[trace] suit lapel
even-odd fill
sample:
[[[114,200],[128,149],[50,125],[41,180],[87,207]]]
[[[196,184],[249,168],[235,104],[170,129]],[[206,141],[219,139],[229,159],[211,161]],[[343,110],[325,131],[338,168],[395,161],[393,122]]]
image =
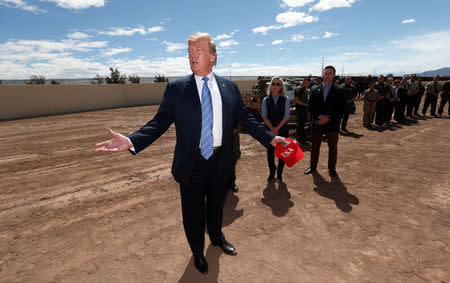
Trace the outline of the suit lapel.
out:
[[[199,110],[200,112],[200,118],[201,116],[201,105],[198,90],[194,75],[192,74],[188,79],[186,82],[185,89],[185,94],[191,96],[190,98],[193,104],[193,108],[195,111]]]

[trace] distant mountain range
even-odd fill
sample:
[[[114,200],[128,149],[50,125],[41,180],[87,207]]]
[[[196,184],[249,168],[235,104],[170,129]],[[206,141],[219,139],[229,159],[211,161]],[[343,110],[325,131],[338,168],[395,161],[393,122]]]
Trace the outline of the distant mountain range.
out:
[[[446,68],[441,68],[436,70],[432,70],[423,72],[424,73],[416,74],[419,76],[423,76],[427,77],[439,75],[440,76],[450,76],[450,67],[444,67]]]

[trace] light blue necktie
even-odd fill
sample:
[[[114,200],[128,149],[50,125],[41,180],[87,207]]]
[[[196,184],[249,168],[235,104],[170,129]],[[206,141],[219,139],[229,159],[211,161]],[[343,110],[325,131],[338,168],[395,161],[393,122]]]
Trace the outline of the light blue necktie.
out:
[[[204,82],[202,90],[202,127],[201,132],[200,147],[201,155],[207,160],[212,156],[213,152],[213,140],[212,131],[213,119],[212,100],[210,91],[207,84],[208,77],[203,77],[202,79]]]

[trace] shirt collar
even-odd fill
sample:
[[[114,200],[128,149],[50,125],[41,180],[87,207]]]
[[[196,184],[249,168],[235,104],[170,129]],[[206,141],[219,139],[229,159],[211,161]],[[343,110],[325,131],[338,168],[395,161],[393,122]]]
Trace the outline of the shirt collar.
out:
[[[212,82],[215,81],[215,77],[213,72],[211,72],[205,77],[208,77],[208,82]],[[205,81],[201,80],[204,78],[195,74],[194,75],[194,76],[197,82],[199,82],[203,83]]]

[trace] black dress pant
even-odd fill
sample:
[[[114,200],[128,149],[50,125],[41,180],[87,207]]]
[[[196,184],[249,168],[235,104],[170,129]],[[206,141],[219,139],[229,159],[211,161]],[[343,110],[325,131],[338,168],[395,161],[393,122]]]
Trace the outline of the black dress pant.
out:
[[[413,105],[413,112],[416,116],[417,114],[418,116],[419,108],[421,101],[422,97],[418,95],[415,95],[413,101],[414,102]]]
[[[383,100],[379,100],[376,104],[375,114],[376,114],[375,118],[375,122],[376,124],[381,126],[385,121],[385,110],[386,112],[385,105],[385,99],[381,99]]]
[[[191,184],[180,184],[181,201],[182,209],[183,223],[187,239],[193,254],[203,254],[205,237],[205,221],[207,227],[209,236],[212,243],[220,243],[224,238],[222,230],[223,206],[227,190],[226,181],[218,177],[222,175],[218,170],[218,164],[220,161],[220,150],[212,155],[208,160],[204,159],[199,152],[195,155],[195,159]]]
[[[270,145],[267,149],[267,160],[270,173],[269,173],[272,178],[275,174],[275,170],[277,172],[277,176],[280,177],[282,176],[283,169],[285,165],[284,161],[280,158],[278,158],[278,166],[275,165],[275,147],[271,146]],[[283,137],[287,138],[289,135],[288,130],[280,130],[278,134]]]
[[[335,170],[337,161],[337,150],[338,136],[339,138],[338,132],[326,132],[319,130],[311,130],[311,152],[310,167],[316,170],[318,162],[320,153],[320,148],[323,135],[326,135],[329,150],[328,155],[328,170]]]

